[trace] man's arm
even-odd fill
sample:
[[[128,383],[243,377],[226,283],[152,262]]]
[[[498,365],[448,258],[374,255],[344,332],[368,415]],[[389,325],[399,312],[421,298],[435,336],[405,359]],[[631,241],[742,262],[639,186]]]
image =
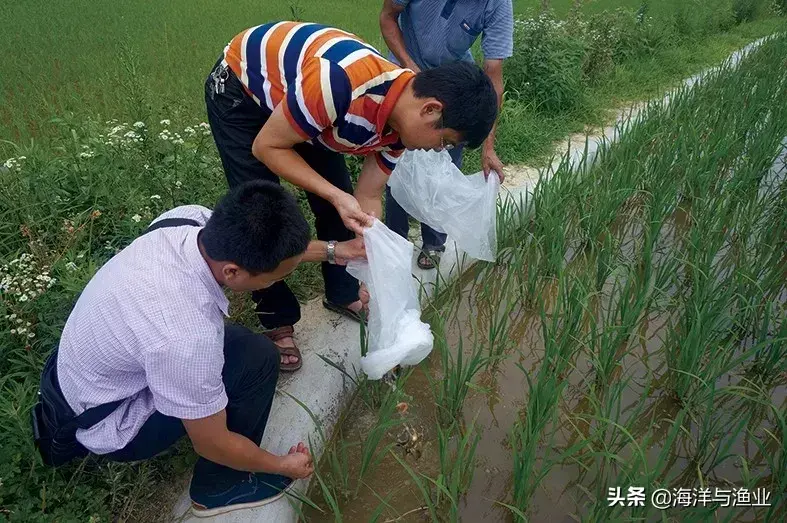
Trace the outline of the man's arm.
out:
[[[279,474],[295,479],[308,477],[313,471],[312,457],[300,442],[295,453],[291,450],[287,456],[278,456],[264,450],[248,438],[228,430],[226,423],[226,411],[223,410],[213,415],[195,420],[182,420],[185,428],[192,442],[195,452],[202,457],[211,461],[237,470]]]
[[[357,237],[351,240],[336,243],[335,252],[336,263],[340,265],[345,265],[348,260],[355,259],[366,259],[366,255],[365,248],[362,237]],[[303,258],[303,262],[323,262],[327,261],[327,242],[318,240],[312,240],[309,244]]]
[[[379,166],[377,159],[373,153],[365,157],[361,172],[356,185],[355,193],[355,197],[364,212],[378,218],[382,217],[382,198],[389,175]]]
[[[503,165],[496,154],[494,145],[497,122],[496,121],[483,145],[482,152],[482,164],[485,175],[492,171],[497,172],[502,183],[504,177],[502,169]],[[503,92],[503,59],[488,59],[484,61],[484,70],[491,80],[497,94],[498,104],[498,120],[502,110]]]
[[[417,73],[421,70],[415,63],[407,51],[402,33],[398,23],[399,14],[403,11],[405,7],[395,0],[384,0],[383,7],[380,16],[380,28],[384,39],[388,47],[402,66],[410,69]]]
[[[503,96],[503,59],[513,56],[513,39],[514,25],[512,0],[498,0],[500,1],[487,3],[481,46],[484,57],[484,69],[491,80],[498,95],[498,120],[501,113]],[[484,144],[482,151],[482,165],[486,175],[493,170],[499,174],[503,182],[502,163],[495,153],[494,144],[497,122],[496,122]]]
[[[337,209],[346,227],[360,235],[364,226],[370,225],[370,220],[353,196],[334,186],[312,169],[294,149],[295,145],[306,140],[291,126],[284,113],[283,103],[278,105],[260,131],[254,141],[252,147],[252,154],[275,173],[291,183],[328,201]]]

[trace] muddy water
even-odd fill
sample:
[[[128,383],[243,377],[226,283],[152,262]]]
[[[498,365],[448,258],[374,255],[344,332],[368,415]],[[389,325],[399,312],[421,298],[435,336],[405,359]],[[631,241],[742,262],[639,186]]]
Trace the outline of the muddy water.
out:
[[[542,364],[545,350],[540,317],[518,309],[509,312],[512,327],[505,342],[505,358],[478,373],[462,409],[465,425],[474,424],[481,436],[475,454],[475,467],[469,490],[458,503],[462,522],[510,522],[513,516],[497,502],[511,503],[513,460],[510,438],[512,428],[524,411],[529,392],[523,369],[534,376]],[[391,450],[357,488],[351,479],[351,493],[340,501],[343,521],[418,522],[431,520],[422,495],[408,473],[390,453],[394,453],[419,473],[435,479],[440,473],[435,400],[426,372],[440,380],[439,358],[437,353],[412,373],[404,385],[408,407],[399,426],[389,430],[382,445],[391,445]],[[650,437],[650,444],[643,450],[648,467],[655,467],[682,405],[666,391],[664,377],[667,372],[664,346],[676,321],[668,307],[657,307],[641,320],[618,359],[620,366],[613,379],[624,384],[616,421],[627,428],[638,442]],[[763,452],[744,429],[734,441],[714,439],[710,446],[731,445],[724,451],[731,458],[697,464],[693,459],[697,454],[696,442],[702,434],[702,415],[684,421],[680,435],[666,451],[669,457],[663,487],[699,486],[697,475],[701,471],[704,484],[730,487],[743,486],[747,476],[769,478],[768,459],[778,452],[772,433],[779,437],[764,409],[753,409],[749,433],[766,442]],[[594,503],[606,503],[598,492],[598,464],[588,457],[581,467],[577,462],[556,461],[540,484],[527,508],[531,521],[567,522],[590,519]],[[558,407],[557,425],[546,429],[553,436],[540,446],[537,467],[558,457],[563,449],[591,435],[591,417],[601,414],[593,405],[594,391],[591,348],[577,343]],[[465,356],[469,355],[475,335],[483,339],[491,316],[502,302],[495,296],[474,294],[469,285],[446,326],[446,345],[456,351],[460,338],[464,340]],[[360,459],[360,445],[376,422],[376,413],[357,400],[339,428],[350,478],[357,478]],[[681,241],[682,232],[691,226],[691,210],[681,206],[662,230],[661,245]],[[307,521],[336,521],[314,484],[309,496],[326,511],[306,510]],[[787,412],[787,375],[768,392],[773,406]],[[716,423],[734,424],[733,402],[716,401],[713,406]],[[618,255],[631,260],[634,247],[628,240],[641,236],[639,228],[626,226]],[[743,369],[737,368],[718,379],[717,388],[747,384]],[[735,514],[733,521],[760,521],[761,513]],[[417,434],[415,450],[399,444],[405,435]],[[668,510],[667,517],[679,522],[686,513],[681,508]],[[594,316],[598,319],[613,304],[603,298]],[[625,460],[633,455],[632,445],[623,445],[618,454]],[[779,182],[785,177],[783,153],[781,168],[773,170]],[[721,508],[714,515],[722,519],[727,515]],[[665,254],[656,252],[653,259],[659,262]],[[609,295],[612,289],[607,284],[602,295]],[[540,299],[551,300],[548,289]],[[787,290],[783,290],[779,299],[787,300]],[[591,498],[594,493],[602,498],[598,501]],[[448,521],[447,512],[438,514]]]
[[[474,381],[477,386],[465,401],[463,412],[466,424],[475,423],[481,435],[475,454],[475,469],[469,490],[460,502],[460,520],[468,522],[512,522],[510,512],[496,502],[511,503],[512,468],[511,429],[525,407],[529,387],[521,367],[534,375],[542,363],[544,347],[540,322],[536,317],[514,313],[511,318],[519,323],[510,332],[517,333],[516,346],[499,365],[479,373]],[[663,374],[664,357],[661,352],[669,323],[664,315],[654,314],[643,320],[622,361],[622,374],[628,384],[623,393],[620,422],[633,427],[633,437],[640,438],[650,432],[654,440],[646,452],[650,466],[656,463],[666,436],[681,406],[658,389],[650,391],[650,397],[643,399],[646,385],[653,376]],[[344,521],[371,521],[378,512],[380,522],[432,520],[424,506],[423,497],[401,465],[389,454],[365,481],[357,496],[341,505]],[[550,470],[532,499],[528,511],[533,521],[575,521],[582,518],[592,503],[585,492],[594,488],[594,478],[574,463],[559,463]],[[404,386],[409,397],[406,424],[422,438],[416,457],[397,445],[393,450],[421,474],[436,478],[440,471],[436,445],[436,415],[433,396],[424,372],[440,377],[433,361],[413,373]],[[550,444],[540,450],[541,457],[558,452],[586,435],[582,423],[592,411],[588,397],[592,368],[587,352],[579,346],[559,406],[560,423]],[[456,317],[446,332],[448,347],[457,347],[460,331],[467,340],[471,332],[484,332],[487,327],[478,310],[489,305],[476,303],[472,298],[462,300]],[[671,450],[670,476],[679,478],[671,486],[681,484],[680,472],[687,471],[686,484],[695,486],[692,438],[680,438]],[[342,437],[347,442],[360,441],[375,422],[375,414],[357,402],[342,425]],[[767,475],[767,464],[754,443],[743,437],[733,443],[730,453],[747,458],[750,475]],[[727,459],[713,469],[707,479],[717,484],[742,485],[742,471],[737,460]],[[787,387],[781,386],[772,390],[772,399],[775,405],[787,406]],[[358,445],[348,448],[351,478],[357,475]],[[308,521],[335,521],[334,515],[308,511]],[[761,428],[754,433],[764,439],[773,428],[763,420],[754,420]],[[720,386],[738,383],[742,377],[731,373],[720,380]],[[394,444],[403,432],[398,428],[389,432],[387,443]],[[629,420],[626,412],[643,403],[638,419]],[[698,426],[688,422],[684,429],[696,438]],[[757,521],[753,515],[741,521]],[[390,508],[378,509],[384,501]]]

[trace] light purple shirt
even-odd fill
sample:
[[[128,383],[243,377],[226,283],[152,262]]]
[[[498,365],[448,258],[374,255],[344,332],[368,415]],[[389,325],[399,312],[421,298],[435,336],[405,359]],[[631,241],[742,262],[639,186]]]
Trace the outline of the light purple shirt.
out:
[[[182,419],[196,419],[215,414],[226,407],[227,398],[222,381],[224,318],[228,313],[228,301],[199,251],[197,236],[202,227],[181,226],[158,229],[138,238],[102,266],[84,289],[67,321],[60,340],[57,364],[59,383],[66,400],[77,414],[96,405],[127,398],[111,415],[88,430],[77,430],[77,440],[96,454],[110,453],[127,445],[154,411]],[[182,206],[159,216],[154,222],[167,218],[190,218],[204,226],[211,214],[209,209],[199,206]]]

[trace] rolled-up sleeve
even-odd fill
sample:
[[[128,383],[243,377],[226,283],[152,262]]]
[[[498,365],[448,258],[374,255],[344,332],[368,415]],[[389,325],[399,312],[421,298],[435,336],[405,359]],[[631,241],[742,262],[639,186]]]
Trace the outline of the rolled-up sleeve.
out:
[[[481,46],[483,53],[485,59],[504,59],[513,56],[513,29],[514,25],[512,0],[500,0],[487,3]]]
[[[226,407],[228,401],[222,378],[222,371],[224,363],[223,347],[211,338],[207,340],[182,339],[147,352],[144,364],[148,385],[152,393],[156,409],[163,414],[181,419],[199,419],[218,413]]]
[[[375,158],[379,167],[385,174],[390,175],[393,171],[399,159],[403,153],[404,149],[398,150],[387,150],[375,152]]]

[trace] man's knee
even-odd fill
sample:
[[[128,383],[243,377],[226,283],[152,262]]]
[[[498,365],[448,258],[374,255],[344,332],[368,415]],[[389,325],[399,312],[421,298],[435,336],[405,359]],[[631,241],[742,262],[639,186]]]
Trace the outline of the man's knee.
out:
[[[236,325],[227,325],[225,333],[225,371],[236,375],[240,374],[248,378],[243,380],[248,385],[253,384],[257,386],[270,385],[275,385],[278,378],[280,361],[279,351],[271,340],[262,334],[257,334],[246,328]]]

